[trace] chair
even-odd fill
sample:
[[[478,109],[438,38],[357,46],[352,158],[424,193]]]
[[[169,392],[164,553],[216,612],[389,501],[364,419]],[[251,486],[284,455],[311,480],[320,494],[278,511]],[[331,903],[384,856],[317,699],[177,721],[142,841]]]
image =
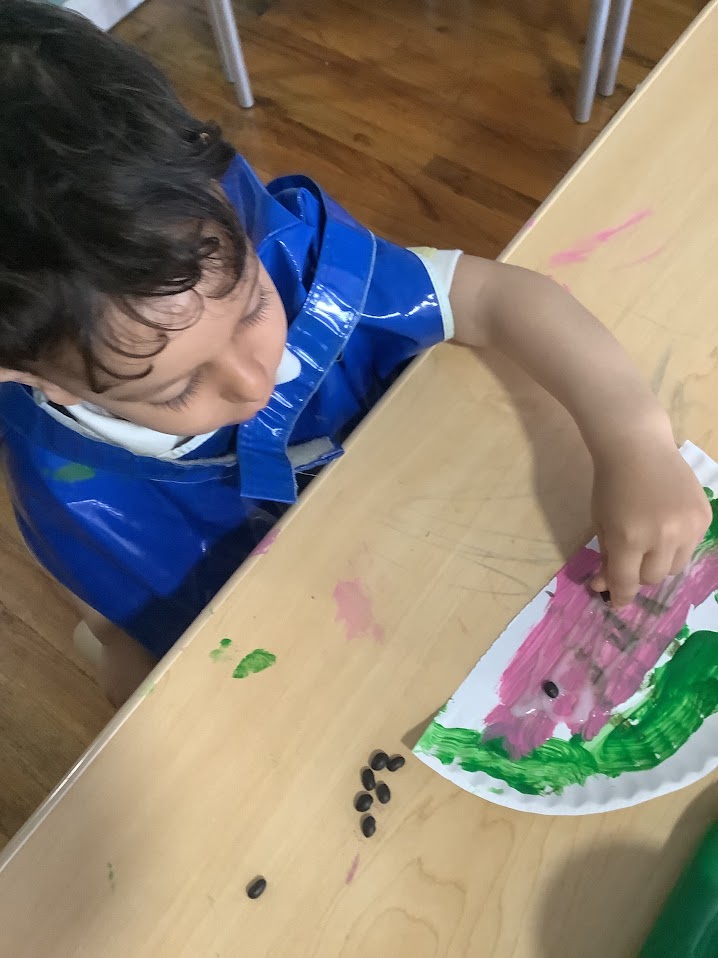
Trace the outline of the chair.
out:
[[[223,70],[227,79],[235,85],[238,101],[242,107],[249,108],[254,104],[249,78],[243,55],[231,0],[207,0],[207,6],[211,23]],[[49,0],[54,4],[63,6],[80,13],[87,17],[101,29],[108,30],[140,4],[143,0]]]
[[[575,119],[582,124],[589,120],[596,91],[603,96],[610,96],[614,92],[617,72],[624,46],[626,33],[631,10],[632,0],[591,0],[589,24],[576,105]]]

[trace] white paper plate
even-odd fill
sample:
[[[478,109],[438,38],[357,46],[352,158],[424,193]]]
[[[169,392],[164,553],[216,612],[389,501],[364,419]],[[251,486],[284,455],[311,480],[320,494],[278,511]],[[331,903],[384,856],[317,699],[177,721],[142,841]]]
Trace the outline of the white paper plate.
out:
[[[581,784],[569,784],[559,791],[550,790],[541,794],[526,793],[483,771],[466,771],[455,761],[445,764],[433,753],[429,729],[413,751],[423,762],[443,776],[468,791],[494,803],[518,810],[551,815],[579,815],[599,813],[631,806],[687,786],[705,776],[718,766],[718,712],[708,717],[675,753],[653,768],[637,771],[626,771],[615,777],[593,773]],[[498,689],[502,674],[532,628],[543,616],[555,587],[555,579],[518,615],[475,667],[435,720],[444,728],[483,731],[486,717],[499,701]],[[688,443],[680,450],[703,486],[714,491],[718,499],[718,466],[694,445]],[[701,630],[718,631],[718,604],[712,594],[707,600],[689,612],[686,623],[691,633]],[[612,714],[623,714],[648,694],[644,690],[616,708]],[[567,728],[562,736],[559,730],[553,738],[570,738]],[[657,667],[670,660],[667,652],[657,663]]]

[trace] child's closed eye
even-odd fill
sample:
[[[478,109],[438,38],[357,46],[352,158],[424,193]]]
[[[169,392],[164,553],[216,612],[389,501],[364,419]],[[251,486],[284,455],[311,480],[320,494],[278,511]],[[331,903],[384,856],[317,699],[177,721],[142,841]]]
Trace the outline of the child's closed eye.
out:
[[[167,401],[151,403],[155,406],[175,411],[180,411],[186,409],[197,392],[202,380],[202,372],[200,368],[193,376],[180,394]],[[243,327],[257,325],[265,320],[270,300],[267,289],[264,285],[260,285],[257,305],[247,314],[240,319],[237,325],[237,332]]]
[[[151,405],[176,411],[183,410],[188,406],[195,395],[202,381],[202,374],[199,370],[193,376],[183,391],[178,396],[166,401],[151,404]]]
[[[237,327],[257,325],[266,319],[267,310],[270,300],[267,289],[264,285],[259,284],[259,295],[257,304],[251,312],[242,317]]]

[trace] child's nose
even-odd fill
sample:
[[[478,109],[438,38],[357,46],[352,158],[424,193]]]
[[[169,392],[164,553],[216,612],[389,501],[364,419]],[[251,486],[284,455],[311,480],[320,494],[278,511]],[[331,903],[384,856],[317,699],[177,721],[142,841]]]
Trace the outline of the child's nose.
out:
[[[216,363],[219,393],[224,400],[231,403],[244,402],[257,402],[266,400],[269,387],[269,378],[266,370],[260,362],[248,355],[236,355],[231,351]]]

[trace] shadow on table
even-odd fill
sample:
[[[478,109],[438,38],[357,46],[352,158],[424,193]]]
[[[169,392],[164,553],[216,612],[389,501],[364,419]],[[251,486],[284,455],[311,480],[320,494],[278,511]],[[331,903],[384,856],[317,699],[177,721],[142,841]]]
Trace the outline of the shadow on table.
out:
[[[539,958],[635,958],[673,886],[712,822],[718,818],[718,783],[708,787],[691,803],[678,821],[664,848],[657,850],[636,844],[613,842],[568,860],[563,869],[541,893],[540,919],[535,954]]]

